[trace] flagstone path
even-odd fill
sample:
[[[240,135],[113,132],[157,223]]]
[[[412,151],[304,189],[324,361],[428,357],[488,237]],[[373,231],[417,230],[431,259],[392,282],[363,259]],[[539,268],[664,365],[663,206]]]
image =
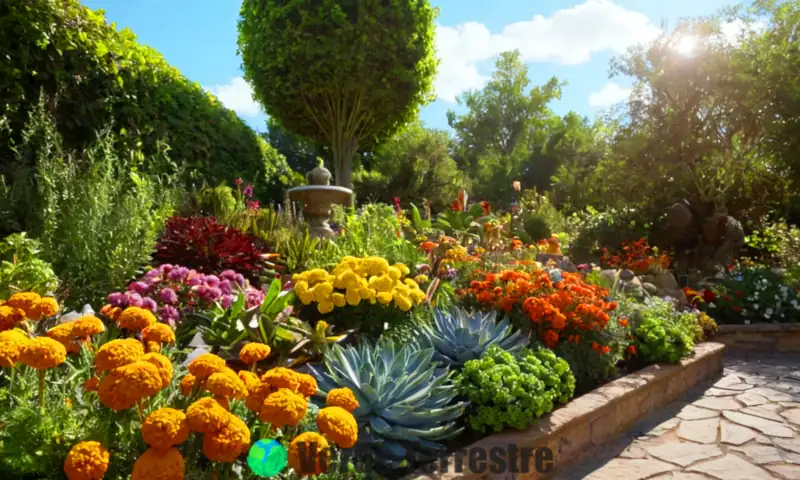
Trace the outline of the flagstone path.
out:
[[[751,354],[738,353],[726,356],[723,376],[713,382],[699,386],[680,400],[636,425],[621,438],[597,451],[593,458],[568,469],[557,476],[558,480],[637,480],[650,479],[697,480],[710,479],[725,480],[800,479],[800,354]]]

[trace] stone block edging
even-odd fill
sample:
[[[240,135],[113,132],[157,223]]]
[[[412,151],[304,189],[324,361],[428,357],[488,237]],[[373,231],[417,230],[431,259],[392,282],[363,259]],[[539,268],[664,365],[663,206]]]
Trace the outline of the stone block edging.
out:
[[[541,418],[525,431],[512,430],[486,437],[466,447],[467,456],[453,454],[447,457],[449,472],[443,472],[439,467],[432,473],[415,473],[407,476],[402,480],[467,480],[487,478],[496,479],[531,479],[546,478],[585,458],[593,448],[613,439],[638,421],[679,397],[696,384],[722,373],[722,354],[726,346],[713,341],[696,345],[694,356],[674,365],[652,365],[602,386],[580,397],[574,399],[566,405]],[[531,464],[526,473],[513,473],[507,468],[501,473],[492,473],[492,460],[485,461],[486,469],[481,472],[471,471],[467,460],[469,449],[481,449],[485,454],[498,447],[504,452],[508,452],[512,444],[518,449],[547,447],[553,452],[554,470],[546,474],[537,473]],[[454,467],[458,462],[464,466],[461,473],[454,472]]]
[[[720,325],[718,333],[714,338],[715,342],[721,343],[733,349],[756,350],[767,350],[785,352],[800,352],[800,323],[757,323],[744,325]]]

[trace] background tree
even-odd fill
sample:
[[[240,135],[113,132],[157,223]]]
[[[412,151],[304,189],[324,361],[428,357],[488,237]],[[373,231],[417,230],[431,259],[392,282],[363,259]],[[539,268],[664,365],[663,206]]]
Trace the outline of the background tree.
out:
[[[447,132],[427,129],[418,120],[382,144],[372,154],[368,167],[357,171],[353,177],[360,199],[378,201],[391,204],[396,195],[403,203],[412,202],[421,207],[423,200],[429,200],[434,211],[440,211],[449,205],[457,197],[459,188],[465,184],[464,176],[450,155],[451,140]]]
[[[329,156],[329,149],[322,142],[313,142],[302,138],[288,131],[270,117],[267,121],[267,133],[263,134],[265,140],[278,152],[284,156],[289,166],[298,173],[304,174],[317,166],[317,158],[320,157],[324,158]]]
[[[379,140],[388,137],[416,117],[420,106],[432,100],[431,90],[437,64],[434,54],[434,20],[437,13],[426,0],[399,0],[389,3],[376,0],[343,1],[339,0],[243,0],[239,25],[239,46],[246,77],[254,87],[255,96],[264,106],[268,114],[289,131],[309,139],[323,141],[330,146],[335,179],[338,185],[351,186],[352,157],[360,148],[368,149]]]

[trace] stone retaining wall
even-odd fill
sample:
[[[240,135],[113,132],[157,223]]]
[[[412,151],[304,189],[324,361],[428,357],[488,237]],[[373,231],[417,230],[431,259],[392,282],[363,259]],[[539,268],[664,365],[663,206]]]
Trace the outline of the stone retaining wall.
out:
[[[507,453],[513,444],[517,449],[548,447],[553,453],[554,470],[546,474],[536,474],[532,459],[526,473],[512,473],[507,467],[503,473],[491,473],[491,467],[498,464],[487,459],[484,471],[471,471],[463,453],[446,458],[451,470],[446,473],[437,468],[434,473],[419,473],[408,476],[403,480],[506,479],[524,480],[549,477],[568,466],[582,460],[592,448],[601,445],[622,433],[636,422],[679,397],[692,387],[704,380],[721,374],[724,345],[717,343],[704,343],[696,346],[695,355],[677,365],[653,365],[639,371],[616,380],[575,399],[563,407],[542,418],[525,431],[511,431],[489,436],[465,448],[480,449],[482,458],[495,447]],[[463,470],[460,474],[452,471],[457,463],[463,464]]]
[[[792,352],[800,352],[800,324],[768,324],[735,325],[719,325],[719,331],[713,340],[734,349]]]

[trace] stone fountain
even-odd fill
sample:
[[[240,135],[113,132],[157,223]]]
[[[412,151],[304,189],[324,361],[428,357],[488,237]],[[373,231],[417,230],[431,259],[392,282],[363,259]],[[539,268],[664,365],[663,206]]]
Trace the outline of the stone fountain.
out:
[[[323,161],[319,159],[318,166],[306,174],[308,185],[292,188],[287,191],[290,200],[301,202],[304,216],[308,219],[310,235],[322,238],[335,234],[329,225],[329,220],[332,206],[337,204],[348,205],[352,202],[353,191],[348,188],[330,185],[331,173],[323,165]]]

